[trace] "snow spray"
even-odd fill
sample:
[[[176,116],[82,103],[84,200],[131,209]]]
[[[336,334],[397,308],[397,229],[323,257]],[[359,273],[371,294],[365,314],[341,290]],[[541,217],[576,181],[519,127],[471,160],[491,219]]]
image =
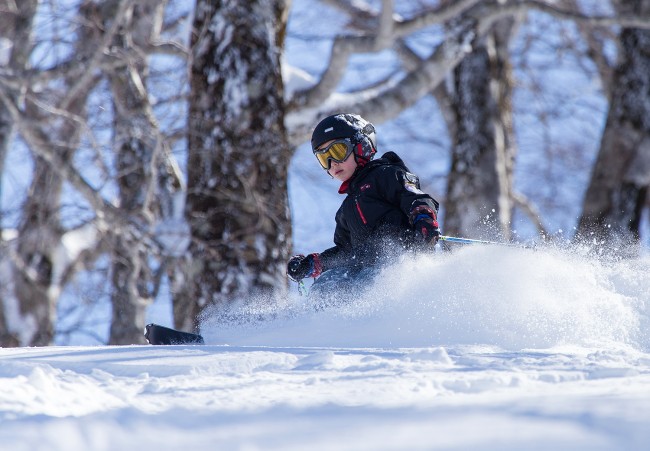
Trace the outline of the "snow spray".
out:
[[[605,261],[573,251],[542,248],[536,250],[493,246],[470,246],[446,253],[413,257],[405,256],[397,263],[380,271],[375,280],[359,298],[346,300],[341,306],[317,311],[309,305],[310,300],[296,295],[269,310],[256,316],[264,320],[230,323],[214,316],[206,319],[203,330],[207,342],[240,345],[349,347],[409,347],[470,345],[487,345],[509,350],[540,349],[561,346],[603,347],[625,345],[646,351],[650,350],[650,257],[627,260]],[[244,309],[240,312],[246,316],[251,311]]]

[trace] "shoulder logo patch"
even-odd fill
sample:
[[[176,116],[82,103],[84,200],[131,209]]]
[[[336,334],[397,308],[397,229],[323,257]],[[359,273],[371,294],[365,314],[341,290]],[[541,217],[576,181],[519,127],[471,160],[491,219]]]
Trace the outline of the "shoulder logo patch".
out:
[[[415,194],[425,194],[420,189],[419,178],[415,175],[405,171],[404,176],[404,185],[405,189]]]

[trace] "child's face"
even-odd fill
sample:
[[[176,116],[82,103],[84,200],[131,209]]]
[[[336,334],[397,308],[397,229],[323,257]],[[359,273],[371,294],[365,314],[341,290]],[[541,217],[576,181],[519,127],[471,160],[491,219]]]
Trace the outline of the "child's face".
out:
[[[355,171],[357,166],[356,161],[353,154],[350,154],[343,162],[339,163],[332,160],[330,168],[327,172],[334,178],[342,182],[343,182],[351,178]]]

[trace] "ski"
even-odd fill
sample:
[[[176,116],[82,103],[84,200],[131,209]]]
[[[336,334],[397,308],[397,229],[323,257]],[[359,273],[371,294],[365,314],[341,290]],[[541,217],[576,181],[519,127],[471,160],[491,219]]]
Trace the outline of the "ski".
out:
[[[144,336],[151,345],[167,345],[190,344],[194,345],[205,344],[202,335],[177,330],[152,323],[145,326]]]

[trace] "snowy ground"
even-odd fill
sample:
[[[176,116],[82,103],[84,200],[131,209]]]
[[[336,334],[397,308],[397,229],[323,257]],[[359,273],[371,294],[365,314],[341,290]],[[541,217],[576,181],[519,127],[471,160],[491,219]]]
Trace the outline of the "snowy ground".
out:
[[[646,450],[650,439],[650,353],[648,310],[650,261],[606,262],[557,252],[477,247],[445,255],[403,261],[400,267],[382,273],[383,283],[374,286],[352,306],[315,313],[298,297],[275,312],[275,320],[241,326],[208,317],[203,331],[207,346],[68,347],[0,349],[0,442],[3,450],[274,450],[328,450],[525,449]]]

